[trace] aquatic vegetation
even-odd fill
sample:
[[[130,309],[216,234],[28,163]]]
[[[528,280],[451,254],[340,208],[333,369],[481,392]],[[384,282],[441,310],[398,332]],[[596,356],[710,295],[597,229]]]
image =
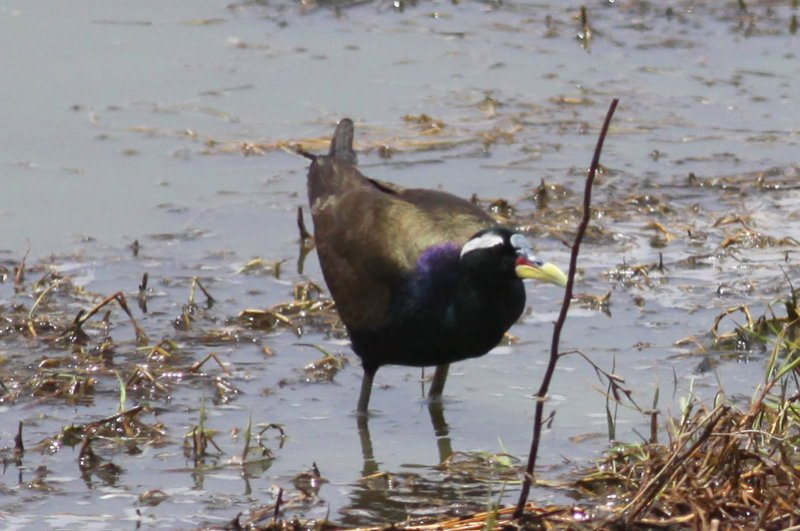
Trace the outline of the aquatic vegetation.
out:
[[[706,404],[691,396],[687,398],[681,417],[667,419],[667,442],[660,443],[655,439],[645,443],[615,446],[597,465],[597,470],[575,480],[574,486],[590,500],[607,500],[593,509],[593,521],[602,525],[653,526],[688,525],[704,528],[722,523],[739,528],[786,528],[800,523],[798,466],[800,462],[796,456],[800,426],[800,413],[794,404],[800,387],[797,368],[800,363],[800,344],[796,340],[797,316],[797,293],[793,290],[785,301],[787,314],[777,318],[772,312],[753,321],[747,307],[737,308],[748,316],[748,322],[738,327],[738,333],[758,338],[769,344],[771,353],[762,382],[748,405],[735,405],[721,390],[714,404]],[[725,311],[712,326],[716,330],[721,319],[733,312]]]

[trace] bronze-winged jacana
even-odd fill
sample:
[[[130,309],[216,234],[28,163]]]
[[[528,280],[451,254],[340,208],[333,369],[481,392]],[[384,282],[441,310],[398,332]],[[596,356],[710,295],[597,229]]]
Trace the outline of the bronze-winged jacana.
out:
[[[357,168],[357,157],[353,149],[354,125],[347,117],[337,124],[328,155],[318,156],[302,153],[312,160],[308,176],[308,194],[314,225],[314,236],[322,271],[340,316],[349,333],[353,349],[362,361],[364,373],[357,411],[367,412],[374,375],[381,365],[438,366],[429,396],[441,396],[449,363],[483,355],[496,346],[523,311],[526,297],[522,279],[531,278],[563,286],[567,280],[560,268],[537,259],[524,235],[498,225],[492,217],[477,205],[447,193],[433,190],[405,188],[366,177]]]

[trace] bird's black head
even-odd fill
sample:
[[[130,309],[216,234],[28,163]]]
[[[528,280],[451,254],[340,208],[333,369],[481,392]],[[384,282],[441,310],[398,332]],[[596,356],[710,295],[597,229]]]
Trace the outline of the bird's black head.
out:
[[[484,274],[488,276],[496,276],[508,278],[515,276],[515,269],[519,248],[530,247],[524,237],[506,228],[494,227],[479,232],[470,238],[461,249],[460,258],[462,267],[476,274]]]
[[[504,227],[493,227],[479,232],[470,238],[461,249],[460,258],[462,268],[474,275],[479,276],[493,277],[499,280],[520,279],[531,278],[562,286],[566,285],[566,276],[558,267],[552,264],[543,262],[534,255],[532,247],[524,235]]]

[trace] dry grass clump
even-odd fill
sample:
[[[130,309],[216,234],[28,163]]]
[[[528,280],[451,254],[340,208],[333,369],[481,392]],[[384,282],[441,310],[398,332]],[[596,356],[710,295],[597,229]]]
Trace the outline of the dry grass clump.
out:
[[[720,318],[731,314],[726,310],[714,323],[715,338],[724,342],[734,336],[747,342],[760,341],[769,342],[772,347],[764,379],[747,408],[738,407],[727,401],[721,392],[713,406],[700,404],[693,399],[687,400],[681,418],[668,421],[668,442],[621,446],[614,449],[599,463],[597,471],[578,480],[576,484],[584,493],[605,498],[609,505],[604,516],[598,504],[597,517],[602,517],[603,525],[650,526],[664,527],[689,525],[698,528],[782,529],[800,524],[800,409],[797,402],[800,397],[800,343],[797,339],[798,311],[796,292],[785,303],[786,317],[765,316],[753,320],[748,309],[734,309],[748,316],[747,322],[725,337],[717,331]]]

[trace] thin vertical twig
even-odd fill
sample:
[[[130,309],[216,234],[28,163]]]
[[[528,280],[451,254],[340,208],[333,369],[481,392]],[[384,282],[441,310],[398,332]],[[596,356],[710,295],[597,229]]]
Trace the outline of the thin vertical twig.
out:
[[[536,403],[532,442],[525,474],[518,503],[513,518],[519,518],[523,516],[525,507],[533,480],[533,476],[540,442],[544,404],[559,356],[559,348],[561,332],[565,321],[573,294],[573,288],[577,265],[577,259],[581,243],[591,218],[591,194],[595,176],[599,167],[600,156],[612,117],[619,102],[619,98],[614,98],[611,103],[598,138],[593,158],[586,181],[583,206],[583,216],[577,232],[571,253],[567,284],[565,288],[564,298],[559,315],[554,327],[549,361],[540,387],[536,395]]]

